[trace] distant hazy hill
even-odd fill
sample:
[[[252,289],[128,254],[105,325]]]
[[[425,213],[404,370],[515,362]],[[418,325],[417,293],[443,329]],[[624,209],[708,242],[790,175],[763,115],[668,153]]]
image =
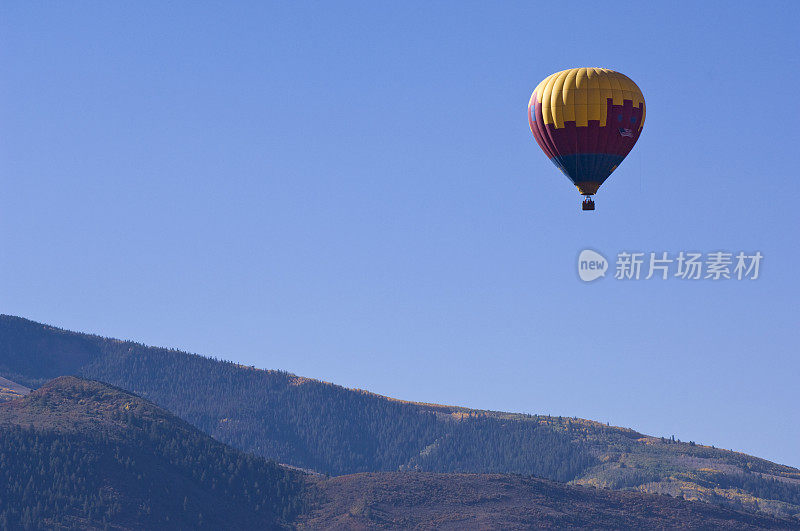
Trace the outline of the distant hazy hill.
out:
[[[72,377],[61,377],[23,398],[0,404],[0,529],[69,527],[79,529],[112,527],[146,529],[164,528],[209,529],[272,528],[299,511],[304,481],[301,474],[224,446],[174,416],[131,394],[109,386]]]
[[[64,331],[15,317],[1,316],[0,321],[0,375],[30,386],[54,376],[53,364],[64,374],[77,374],[115,384],[149,399],[219,440],[243,450],[292,465],[333,475],[380,471],[415,470],[437,472],[516,473],[593,486],[662,493],[785,516],[800,516],[800,470],[731,451],[646,436],[631,430],[575,418],[552,418],[403,402],[281,372],[260,370],[177,351]]]

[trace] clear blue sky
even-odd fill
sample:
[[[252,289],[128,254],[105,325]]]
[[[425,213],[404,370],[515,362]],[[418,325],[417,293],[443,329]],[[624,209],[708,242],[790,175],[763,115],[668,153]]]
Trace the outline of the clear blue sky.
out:
[[[182,349],[309,376],[405,399],[535,413],[573,415],[743,451],[800,467],[800,414],[798,190],[800,3],[663,2],[658,9],[635,3],[268,2],[5,2],[0,11],[0,311],[65,327]],[[547,74],[573,66],[602,66],[626,73],[640,86],[647,100],[647,121],[638,145],[599,193],[596,213],[580,213],[577,192],[540,151],[528,129],[525,109],[532,90]],[[751,282],[579,282],[574,261],[584,246],[612,255],[619,251],[762,251],[761,279]]]

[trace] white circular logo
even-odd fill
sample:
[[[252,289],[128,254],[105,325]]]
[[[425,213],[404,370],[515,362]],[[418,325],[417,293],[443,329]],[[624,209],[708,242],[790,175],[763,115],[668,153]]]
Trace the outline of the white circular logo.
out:
[[[585,282],[590,282],[604,276],[608,268],[608,262],[604,256],[592,250],[586,249],[580,252],[578,260],[578,273],[581,280]]]

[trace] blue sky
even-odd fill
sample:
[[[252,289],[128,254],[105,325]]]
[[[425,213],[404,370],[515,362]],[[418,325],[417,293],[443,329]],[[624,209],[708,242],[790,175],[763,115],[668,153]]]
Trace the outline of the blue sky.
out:
[[[797,165],[800,70],[797,3],[663,2],[659,8],[636,3],[439,3],[95,2],[65,3],[5,2],[0,17],[0,311],[66,327],[275,368],[405,399],[534,413],[574,415],[742,451],[800,467],[798,322]],[[625,72],[641,87],[647,102],[647,121],[638,145],[597,195],[597,212],[581,213],[577,191],[542,154],[527,127],[526,106],[532,90],[547,74],[574,66],[601,66]],[[616,281],[610,277],[585,285],[576,276],[576,257],[587,246],[613,258],[618,251],[760,251],[765,258],[757,281]]]

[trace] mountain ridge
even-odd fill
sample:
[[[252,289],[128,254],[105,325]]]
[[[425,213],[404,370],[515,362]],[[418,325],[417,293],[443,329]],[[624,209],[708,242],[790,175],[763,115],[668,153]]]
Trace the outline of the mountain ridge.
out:
[[[42,380],[46,371],[36,372],[36,361],[47,363],[63,341],[73,372],[130,390],[168,410],[208,434],[239,449],[294,466],[333,475],[383,471],[413,470],[448,473],[520,473],[588,486],[668,494],[782,516],[800,515],[800,470],[727,450],[644,435],[628,428],[614,427],[583,419],[485,411],[453,406],[408,402],[282,372],[264,370],[178,351],[60,330],[20,318],[4,316],[0,318],[0,375],[8,376],[29,370],[22,376],[30,381]]]
[[[0,501],[0,528],[53,529],[268,529],[291,528],[401,529],[412,528],[461,529],[523,529],[552,527],[631,528],[703,528],[782,529],[793,527],[793,521],[639,492],[615,492],[563,484],[529,476],[493,474],[443,474],[408,471],[369,473],[331,477],[301,473],[236,451],[212,439],[156,405],[125,390],[97,381],[65,376],[50,381],[28,395],[0,405],[0,479],[5,489]]]

